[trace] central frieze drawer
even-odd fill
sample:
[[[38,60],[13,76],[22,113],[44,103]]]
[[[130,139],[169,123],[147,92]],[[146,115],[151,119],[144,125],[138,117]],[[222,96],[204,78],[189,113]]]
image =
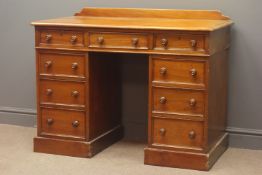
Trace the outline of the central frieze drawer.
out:
[[[197,90],[178,89],[166,88],[162,88],[154,87],[153,90],[153,111],[156,112],[161,112],[174,113],[190,115],[204,115],[204,100],[205,96],[203,91]]]
[[[203,122],[189,121],[180,120],[155,118],[153,121],[153,144],[160,145],[174,146],[183,147],[194,147],[199,148],[203,147],[203,142],[204,126]]]
[[[66,110],[54,109],[42,108],[41,111],[41,135],[59,136],[68,137],[81,138],[85,138],[85,112],[81,111]]]
[[[110,48],[115,49],[113,48],[128,49],[148,49],[149,47],[149,36],[146,34],[125,33],[89,33],[89,47],[92,48]]]
[[[50,104],[50,103],[55,104],[76,105],[80,106],[79,105],[83,107],[85,104],[85,87],[84,83],[60,81],[41,80],[40,83],[40,103],[43,104]]]

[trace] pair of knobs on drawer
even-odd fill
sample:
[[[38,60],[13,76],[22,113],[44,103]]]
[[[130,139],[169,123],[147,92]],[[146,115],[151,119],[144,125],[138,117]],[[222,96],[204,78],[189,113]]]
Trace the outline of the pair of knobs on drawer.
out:
[[[52,62],[52,61],[46,61],[44,65],[46,66],[44,67],[48,69],[49,67],[50,69],[53,63]],[[78,68],[78,63],[74,62],[74,64],[73,62],[71,66],[72,70],[77,70]]]
[[[162,75],[166,75],[168,70],[166,67],[162,67],[161,69],[160,67],[160,74]],[[192,77],[196,77],[197,73],[197,70],[194,68],[193,68],[189,71]]]
[[[139,42],[139,39],[137,38],[133,38],[132,37],[131,42],[134,47],[138,47],[137,46]],[[97,41],[99,44],[100,45],[104,44],[104,40],[105,42],[104,37],[99,37],[98,36]]]
[[[51,96],[53,94],[53,90],[51,89],[47,89],[46,91],[46,95],[49,96]],[[77,91],[73,91],[72,90],[71,95],[76,98],[79,96],[79,92]]]
[[[193,107],[196,106],[196,102],[197,103],[196,99],[193,98],[189,100],[189,105]],[[165,97],[160,97],[159,103],[160,102],[162,104],[166,104],[167,100],[167,98]]]
[[[192,140],[195,139],[196,135],[195,131],[191,130],[193,131],[191,131],[188,133],[188,137]],[[166,129],[164,128],[160,128],[159,131],[161,136],[164,136],[166,133]]]
[[[47,43],[51,42],[51,41],[53,37],[51,34],[47,34],[45,37],[45,39]],[[75,35],[71,36],[70,42],[73,44],[75,44],[77,41],[77,37],[78,36]]]
[[[166,48],[168,45],[168,40],[166,38],[162,38],[164,39],[161,39],[161,43],[162,47]],[[192,48],[196,48],[197,45],[197,41],[195,40],[190,40],[190,45]]]
[[[47,123],[50,127],[54,122],[54,119],[50,118],[47,119]],[[73,121],[72,124],[73,127],[75,128],[79,126],[79,121]]]

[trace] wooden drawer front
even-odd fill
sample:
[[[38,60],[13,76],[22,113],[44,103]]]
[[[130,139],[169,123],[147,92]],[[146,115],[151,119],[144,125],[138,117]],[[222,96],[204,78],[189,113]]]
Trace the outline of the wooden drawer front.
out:
[[[84,83],[70,82],[59,81],[55,81],[41,80],[40,83],[40,101],[42,104],[45,103],[55,103],[59,104],[76,105],[80,105],[84,106],[85,102],[85,87]]]
[[[154,45],[154,49],[159,50],[170,50],[185,51],[189,51],[204,52],[205,50],[205,36],[201,35],[183,34],[157,34],[156,36],[155,34]]]
[[[172,146],[185,147],[202,147],[203,145],[203,130],[204,126],[202,122],[188,121],[183,120],[163,119],[155,118],[153,121],[153,144],[168,145]]]
[[[194,114],[203,115],[204,113],[204,94],[202,91],[192,90],[177,89],[165,88],[153,88],[153,103],[154,101],[153,107],[153,111],[158,112],[176,113],[183,114]]]
[[[119,33],[90,33],[89,40],[89,47],[94,48],[109,48],[136,49],[148,49],[148,36],[145,34],[137,34]]]
[[[62,30],[41,30],[40,33],[39,45],[42,46],[47,46],[56,47],[54,46],[61,47],[84,47],[84,33],[80,31]]]
[[[41,53],[39,56],[39,63],[40,63],[39,67],[39,71],[41,75],[60,76],[70,76],[81,77],[85,77],[85,55],[80,55],[52,53]]]
[[[205,82],[205,62],[196,61],[184,60],[178,60],[158,59],[153,59],[153,81],[170,83],[183,84],[188,84],[200,86],[204,86]]]
[[[52,135],[57,136],[72,137],[85,138],[85,113],[83,112],[66,110],[54,109],[43,109],[42,107],[41,112],[41,134],[44,135]]]

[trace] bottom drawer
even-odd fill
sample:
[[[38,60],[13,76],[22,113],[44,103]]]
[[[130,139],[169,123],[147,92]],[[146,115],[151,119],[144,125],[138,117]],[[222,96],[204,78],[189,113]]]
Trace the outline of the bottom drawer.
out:
[[[202,148],[203,146],[203,131],[204,127],[203,122],[193,121],[184,120],[170,119],[154,118],[153,121],[153,144],[156,145],[163,145],[177,147],[183,147],[188,148],[186,147],[197,148]]]
[[[81,111],[77,111],[65,110],[56,109],[42,108],[40,112],[41,118],[41,133],[39,133],[43,136],[49,136],[68,137],[82,139],[86,138],[85,125],[85,112]]]

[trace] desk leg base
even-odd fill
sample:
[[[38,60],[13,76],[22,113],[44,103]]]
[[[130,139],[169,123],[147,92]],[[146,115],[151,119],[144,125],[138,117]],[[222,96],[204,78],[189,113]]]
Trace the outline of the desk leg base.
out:
[[[204,153],[188,152],[182,151],[168,150],[153,148],[145,148],[145,156],[144,163],[150,165],[163,166],[179,168],[193,169],[198,170],[208,171],[213,165],[216,161],[224,152],[227,149],[228,145],[228,134],[224,134],[210,150],[208,153]]]
[[[76,141],[70,140],[60,139],[41,137],[35,137],[34,140],[34,152],[46,153],[51,154],[63,155],[75,157],[91,157],[98,153],[109,146],[123,138],[123,130],[121,126],[118,126],[111,130],[88,142],[84,141]]]

